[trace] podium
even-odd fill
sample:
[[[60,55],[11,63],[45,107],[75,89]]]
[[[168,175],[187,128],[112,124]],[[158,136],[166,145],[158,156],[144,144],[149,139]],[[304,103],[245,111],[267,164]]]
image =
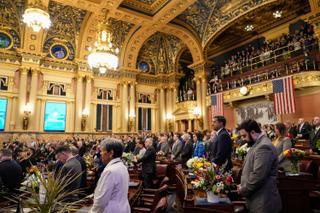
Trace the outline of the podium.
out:
[[[312,175],[307,173],[302,173],[298,176],[286,176],[285,173],[280,173],[278,177],[278,188],[282,199],[283,213],[292,213],[311,212],[309,194],[310,191],[314,190],[315,183]]]

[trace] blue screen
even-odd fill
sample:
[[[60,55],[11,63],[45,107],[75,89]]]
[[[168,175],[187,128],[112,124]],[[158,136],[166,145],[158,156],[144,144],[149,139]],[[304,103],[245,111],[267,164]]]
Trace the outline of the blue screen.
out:
[[[47,102],[46,105],[45,109],[44,124],[44,131],[65,131],[66,111],[66,105],[65,103]]]
[[[6,112],[7,100],[5,99],[0,99],[0,131],[3,131],[5,127]]]

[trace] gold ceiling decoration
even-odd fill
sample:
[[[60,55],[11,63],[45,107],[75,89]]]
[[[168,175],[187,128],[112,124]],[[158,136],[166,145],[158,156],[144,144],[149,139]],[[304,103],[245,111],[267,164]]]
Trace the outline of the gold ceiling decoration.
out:
[[[168,3],[171,1],[169,0],[125,0],[121,3],[121,7],[122,7],[136,11],[142,13],[152,16],[158,12],[160,10]]]

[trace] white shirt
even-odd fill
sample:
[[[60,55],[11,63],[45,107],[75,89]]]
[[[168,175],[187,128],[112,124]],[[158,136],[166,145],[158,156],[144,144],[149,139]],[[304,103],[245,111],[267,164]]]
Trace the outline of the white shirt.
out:
[[[94,202],[92,207],[89,213],[129,213],[131,212],[128,200],[129,176],[127,169],[119,158],[114,158],[116,159],[111,160],[104,169],[98,182],[96,188],[94,192]]]

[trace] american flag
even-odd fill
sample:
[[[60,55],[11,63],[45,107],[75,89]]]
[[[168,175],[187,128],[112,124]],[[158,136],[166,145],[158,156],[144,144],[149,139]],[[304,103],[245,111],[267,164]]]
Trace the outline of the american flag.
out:
[[[211,114],[212,118],[217,115],[222,115],[224,114],[223,101],[223,93],[219,93],[215,95],[212,95],[211,98]]]
[[[292,76],[288,76],[280,79],[274,80],[272,81],[274,97],[274,104],[275,114],[286,114],[295,113],[296,108],[295,103],[294,85]]]

